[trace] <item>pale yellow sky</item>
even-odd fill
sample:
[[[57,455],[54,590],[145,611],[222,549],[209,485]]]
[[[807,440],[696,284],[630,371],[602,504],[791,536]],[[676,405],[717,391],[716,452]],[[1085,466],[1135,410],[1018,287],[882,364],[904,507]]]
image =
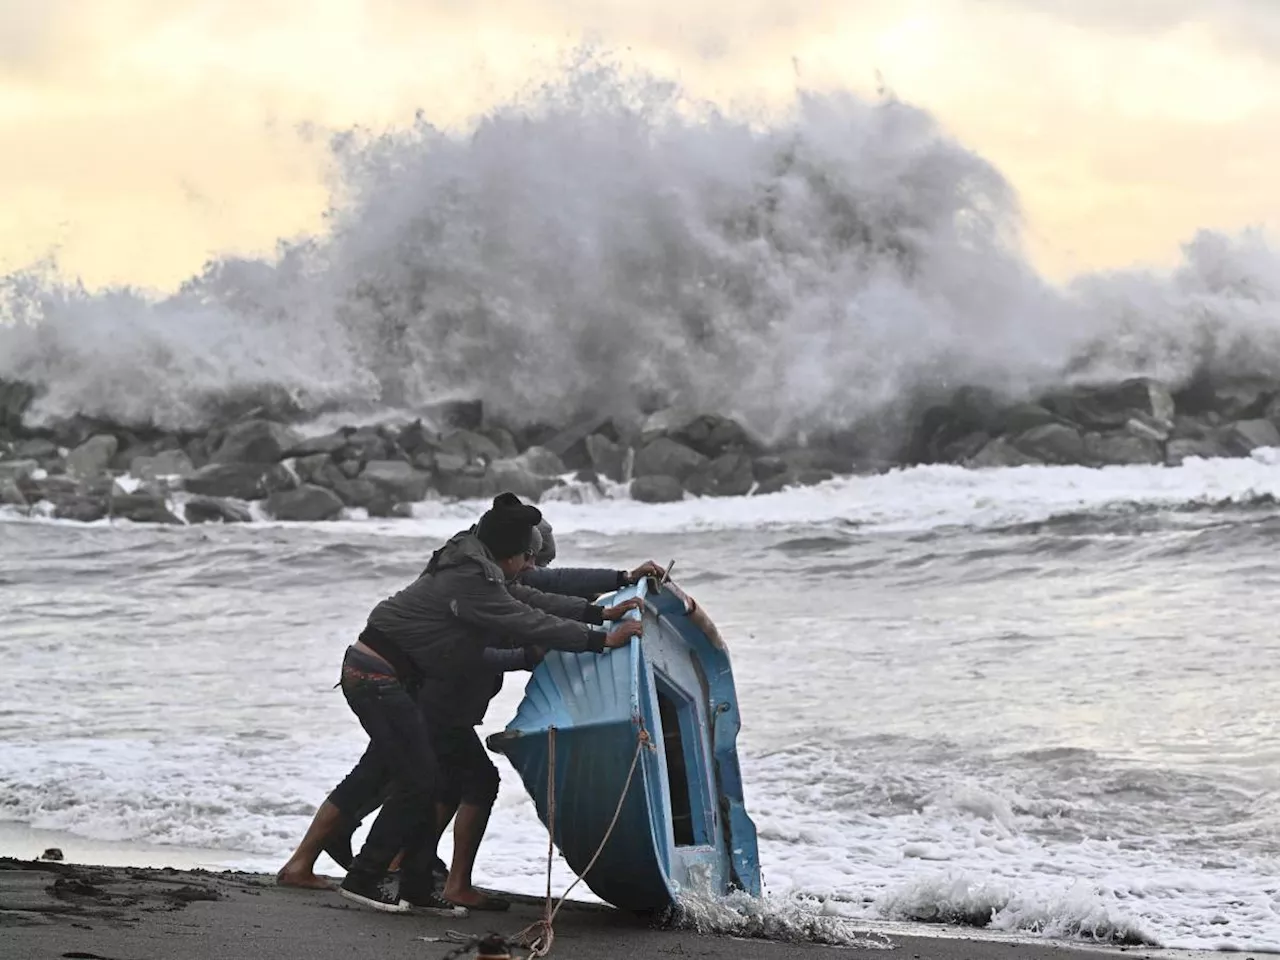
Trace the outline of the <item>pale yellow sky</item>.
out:
[[[296,132],[307,121],[323,129],[405,125],[419,107],[436,124],[459,123],[547,73],[564,51],[589,37],[621,59],[679,79],[691,94],[725,103],[783,104],[799,79],[809,88],[874,92],[877,69],[900,98],[931,110],[947,130],[1002,169],[1021,197],[1029,249],[1050,277],[1135,263],[1172,264],[1195,229],[1280,224],[1280,0],[684,0],[117,0],[0,0],[0,270],[13,269],[54,251],[62,268],[93,286],[120,281],[171,289],[216,254],[268,254],[280,238],[320,229],[327,198],[324,136],[307,141]]]

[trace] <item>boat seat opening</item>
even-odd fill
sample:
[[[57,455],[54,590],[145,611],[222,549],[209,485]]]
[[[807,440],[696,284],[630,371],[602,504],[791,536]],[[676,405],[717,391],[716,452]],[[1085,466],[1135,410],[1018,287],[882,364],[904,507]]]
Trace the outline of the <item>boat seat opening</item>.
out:
[[[700,842],[697,836],[691,801],[688,764],[682,735],[680,710],[687,705],[673,699],[660,685],[657,693],[668,774],[669,794],[675,846],[692,846]]]

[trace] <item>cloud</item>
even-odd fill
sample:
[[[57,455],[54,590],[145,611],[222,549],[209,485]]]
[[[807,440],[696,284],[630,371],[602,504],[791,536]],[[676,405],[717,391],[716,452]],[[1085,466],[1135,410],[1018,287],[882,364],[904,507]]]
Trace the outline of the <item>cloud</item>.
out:
[[[1208,31],[1223,44],[1267,55],[1280,54],[1280,3],[1275,0],[973,0],[977,4],[1004,6],[1026,12],[1042,13],[1087,29],[1135,35],[1154,35],[1163,34],[1185,27],[1199,27]]]

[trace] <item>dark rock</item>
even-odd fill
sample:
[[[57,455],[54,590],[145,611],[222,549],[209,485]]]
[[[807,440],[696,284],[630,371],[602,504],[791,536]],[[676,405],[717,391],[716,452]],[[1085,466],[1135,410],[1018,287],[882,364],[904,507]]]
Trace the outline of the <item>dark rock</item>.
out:
[[[294,430],[274,421],[262,419],[252,419],[235,424],[228,429],[210,459],[212,463],[233,464],[275,464],[285,457],[286,452],[296,447],[301,439]]]
[[[83,492],[81,486],[75,479],[66,476],[50,475],[38,480],[29,475],[18,475],[16,482],[26,495],[29,501],[45,500],[56,503],[61,500],[75,498]],[[104,495],[109,491],[109,487],[107,491],[101,491]]]
[[[1157,381],[1146,378],[1134,378],[1116,385],[1083,387],[1044,399],[1045,406],[1065,420],[1095,431],[1106,431],[1120,428],[1137,413],[1163,423],[1171,422],[1175,413],[1174,401],[1166,386]]]
[[[464,457],[467,461],[489,463],[502,458],[502,452],[493,441],[481,434],[465,430],[456,430],[444,436],[440,443],[440,452]]]
[[[1009,439],[1002,436],[989,441],[981,450],[966,462],[965,466],[972,468],[990,468],[1011,467],[1040,464],[1041,460],[1015,447]]]
[[[810,446],[779,451],[777,455],[783,460],[789,470],[797,473],[809,470],[821,470],[839,474],[847,474],[853,470],[853,462],[851,456],[823,447]]]
[[[495,496],[503,491],[493,476],[487,472],[480,474],[459,472],[438,475],[436,482],[439,492],[445,497],[459,500],[480,499],[487,499]]]
[[[321,436],[303,438],[284,451],[283,458],[300,458],[320,454],[329,455],[334,454],[341,450],[347,445],[348,437],[354,431],[349,428],[345,428],[336,432]]]
[[[92,522],[105,518],[109,512],[106,498],[85,494],[77,494],[72,496],[61,497],[55,501],[53,514],[55,518],[84,522]]]
[[[1020,451],[1046,463],[1064,465],[1085,463],[1086,455],[1083,439],[1080,433],[1076,428],[1061,423],[1050,423],[1026,431],[1012,438],[1013,445]]]
[[[190,459],[194,468],[198,469],[208,465],[213,450],[215,446],[211,441],[211,437],[207,435],[193,438],[183,445],[183,449]]]
[[[805,487],[813,486],[833,480],[836,475],[829,470],[817,469],[805,469],[794,472],[794,485]]]
[[[561,483],[557,478],[544,476],[535,473],[519,458],[497,460],[489,466],[488,478],[497,492],[510,491],[522,499],[537,502],[547,490]]]
[[[774,477],[785,475],[789,469],[788,463],[782,457],[774,455],[759,456],[753,460],[753,476],[762,483]]]
[[[746,452],[734,452],[723,454],[689,477],[685,484],[687,491],[696,495],[723,496],[743,496],[749,493],[755,482],[751,458]]]
[[[544,447],[533,446],[518,455],[510,458],[503,458],[508,462],[516,464],[535,475],[543,477],[558,477],[568,472],[566,466],[557,455]]]
[[[625,482],[630,474],[634,460],[634,451],[629,447],[625,447],[611,440],[602,434],[592,434],[584,440],[589,463],[595,472],[617,483]]]
[[[1277,393],[1278,385],[1272,381],[1260,378],[1243,378],[1214,381],[1205,376],[1192,381],[1175,396],[1178,412],[1195,416],[1214,412],[1227,421],[1247,420],[1262,417],[1271,400]]]
[[[34,399],[36,392],[34,386],[22,381],[9,381],[0,379],[0,433],[10,433],[16,435],[22,431],[24,415]]]
[[[969,434],[945,446],[939,453],[938,460],[944,463],[964,463],[977,455],[992,439],[987,432],[978,432]]]
[[[436,425],[441,431],[454,430],[462,430],[477,431],[482,427],[484,418],[482,400],[449,400],[436,402],[420,408],[424,417]]]
[[[47,861],[62,861],[64,857],[63,851],[59,848],[50,847],[46,849],[41,855],[40,859]]]
[[[1084,436],[1085,461],[1099,465],[1119,465],[1158,464],[1164,462],[1164,452],[1160,443],[1149,437],[1138,436],[1128,431],[1115,431],[1103,434],[1089,433]]]
[[[295,490],[273,493],[266,499],[266,509],[269,514],[279,520],[306,522],[331,520],[340,515],[344,504],[334,492],[314,485],[303,485]]]
[[[314,483],[321,486],[332,487],[332,483],[324,479],[331,475],[342,476],[341,471],[328,454],[324,453],[315,453],[296,459],[293,464],[294,470],[302,483]]]
[[[188,523],[193,524],[212,522],[239,523],[249,522],[252,518],[250,511],[246,505],[225,499],[209,497],[193,497],[184,505],[184,514]]]
[[[136,522],[170,524],[179,524],[183,522],[171,512],[163,496],[142,492],[116,494],[110,501],[111,515]]]
[[[667,437],[711,459],[733,452],[746,452],[752,454],[761,453],[761,444],[751,437],[742,425],[732,419],[712,414],[703,414],[688,419],[663,431]]]
[[[1015,435],[1048,425],[1062,424],[1062,418],[1041,404],[1033,403],[1019,403],[1002,411],[994,428],[991,432],[993,436],[999,434]]]
[[[331,483],[314,485],[324,486],[332,490],[346,506],[365,509],[371,516],[378,516],[389,510],[393,501],[387,492],[371,481],[361,478],[349,479],[339,474]]]
[[[646,444],[636,455],[633,468],[634,477],[660,476],[673,477],[682,482],[694,474],[705,469],[709,461],[701,454],[667,437],[660,437]]]
[[[154,455],[133,457],[129,465],[129,471],[133,476],[143,480],[151,480],[161,477],[172,477],[186,478],[194,472],[194,467],[188,455],[180,448],[155,453]]]
[[[359,476],[363,469],[363,462],[359,460],[343,460],[339,465],[339,469],[342,474],[349,479],[353,479]]]
[[[380,489],[393,502],[417,502],[424,499],[429,486],[429,476],[403,460],[378,460],[368,462],[360,475],[359,479],[370,482]]]
[[[28,506],[28,500],[20,487],[12,478],[0,477],[0,505],[24,507]]]
[[[561,459],[569,470],[576,470],[592,466],[586,440],[593,435],[599,435],[610,441],[618,442],[621,438],[612,417],[608,415],[595,415],[583,419],[560,431],[541,444]]]
[[[782,473],[772,475],[758,482],[755,491],[756,497],[780,492],[797,483],[795,475],[787,470]]]
[[[1001,411],[992,391],[974,387],[963,387],[956,391],[947,403],[933,406],[925,410],[918,421],[904,457],[911,463],[935,463],[943,460],[945,450],[963,438],[978,433],[998,432],[997,419]]]
[[[1231,456],[1223,439],[1215,435],[1197,438],[1182,438],[1170,440],[1166,447],[1165,463],[1169,466],[1179,466],[1187,459],[1193,458],[1212,459]]]
[[[52,460],[61,459],[60,448],[50,440],[46,438],[32,438],[20,442],[13,447],[12,456],[18,459],[30,459],[42,462]]]
[[[217,497],[230,497],[243,500],[255,500],[266,494],[263,481],[267,470],[263,465],[251,463],[211,463],[186,478],[183,485],[187,491],[199,495]]]
[[[398,459],[399,453],[395,443],[376,428],[363,427],[348,435],[344,446],[333,455],[340,461],[353,461],[362,465],[368,462]]]
[[[440,452],[435,454],[431,459],[434,470],[443,475],[459,474],[467,469],[469,462],[468,458],[462,454]]]
[[[502,458],[507,459],[517,456],[520,452],[512,433],[504,428],[500,427],[489,427],[479,432],[493,442],[499,451]]]
[[[401,430],[397,438],[397,445],[408,457],[413,458],[420,454],[432,454],[436,448],[438,439],[436,434],[426,428],[419,418]]]
[[[650,474],[636,477],[630,484],[630,494],[633,500],[644,503],[658,503],[675,502],[683,499],[684,491],[680,481],[672,476]]]
[[[1280,430],[1267,419],[1251,419],[1233,423],[1225,432],[1226,449],[1239,456],[1248,456],[1254,449],[1280,446]]]
[[[69,453],[66,459],[67,471],[77,476],[88,477],[100,475],[106,472],[112,459],[115,455],[118,445],[116,437],[110,434],[99,434],[91,437]]]
[[[20,483],[26,480],[33,473],[41,468],[39,463],[33,459],[12,460],[0,461],[0,480],[10,480]]]

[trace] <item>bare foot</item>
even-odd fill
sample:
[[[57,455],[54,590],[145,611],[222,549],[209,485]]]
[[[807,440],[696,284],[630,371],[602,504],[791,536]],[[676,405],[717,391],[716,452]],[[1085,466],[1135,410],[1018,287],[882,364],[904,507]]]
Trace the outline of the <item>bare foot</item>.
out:
[[[279,886],[310,889],[329,890],[335,889],[334,884],[325,878],[317,876],[309,869],[287,865],[277,873],[276,882]]]
[[[466,888],[454,888],[446,885],[440,896],[452,903],[476,910],[505,911],[510,907],[510,901],[500,897],[489,895],[470,887]]]

